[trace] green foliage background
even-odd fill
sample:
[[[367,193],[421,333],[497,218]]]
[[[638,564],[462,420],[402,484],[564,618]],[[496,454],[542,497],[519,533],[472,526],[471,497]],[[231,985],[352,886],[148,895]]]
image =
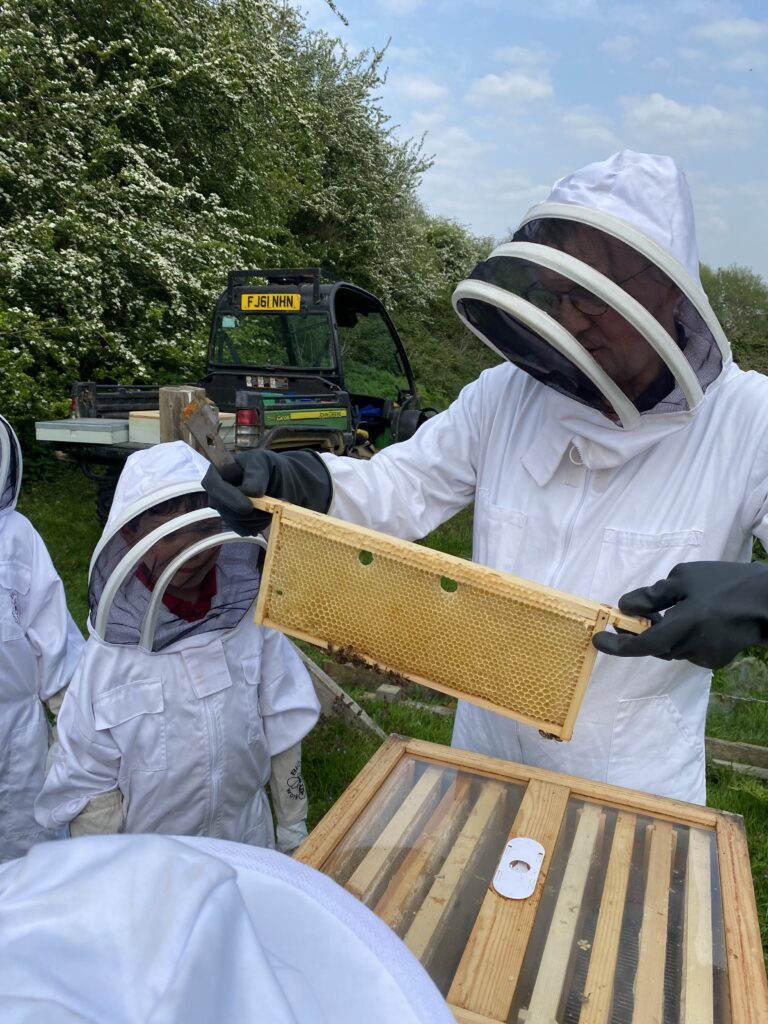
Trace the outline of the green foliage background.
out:
[[[138,0],[99,5],[89,0],[6,0],[0,4],[0,354],[4,412],[16,425],[65,412],[69,383],[77,379],[167,383],[201,376],[210,309],[229,269],[240,266],[321,266],[374,291],[392,310],[404,332],[428,400],[444,402],[493,358],[462,331],[450,310],[450,289],[488,249],[489,240],[475,238],[457,224],[427,215],[415,197],[416,187],[429,162],[418,142],[397,141],[375,94],[382,83],[382,52],[349,53],[336,39],[306,30],[300,13],[277,0]]]
[[[768,287],[764,279],[745,266],[732,265],[714,270],[706,266],[701,267],[702,283],[712,306],[730,342],[736,362],[743,368],[768,373]]]
[[[238,266],[320,266],[369,288],[384,300],[403,334],[425,401],[442,406],[495,357],[462,328],[450,307],[450,291],[491,246],[450,220],[428,216],[415,194],[430,161],[419,141],[398,141],[376,94],[383,81],[384,52],[350,53],[336,38],[306,29],[301,13],[279,0],[123,0],[109,5],[87,0],[1,0],[0,5],[0,364],[4,411],[25,438],[33,420],[66,413],[69,383],[78,379],[163,383],[201,377],[210,309],[228,270]],[[704,284],[743,364],[768,369],[765,340],[768,293],[765,282],[746,268],[704,269]]]
[[[66,414],[71,382],[82,380],[164,384],[202,376],[210,311],[228,270],[238,266],[321,266],[372,290],[387,304],[404,339],[425,404],[443,406],[496,357],[463,328],[451,309],[450,292],[492,245],[453,221],[428,215],[417,199],[416,189],[430,162],[419,141],[398,141],[376,95],[384,76],[384,52],[350,53],[336,38],[306,29],[301,13],[282,0],[122,0],[108,5],[89,0],[0,0],[0,378],[3,414],[13,423],[29,456],[34,420]],[[768,285],[747,267],[703,268],[701,279],[742,367],[768,372]],[[26,480],[45,470],[41,461],[26,457]]]

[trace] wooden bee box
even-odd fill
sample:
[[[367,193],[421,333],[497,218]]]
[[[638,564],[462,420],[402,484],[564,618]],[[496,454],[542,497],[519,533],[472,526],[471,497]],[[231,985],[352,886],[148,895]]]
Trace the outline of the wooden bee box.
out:
[[[739,816],[419,741],[390,737],[300,848],[297,858],[328,874],[365,903],[396,931],[427,969],[462,1024],[767,1024],[768,992],[746,841]],[[496,873],[509,839],[525,836],[542,844],[543,856],[530,896],[509,899],[495,891]],[[515,869],[525,874],[526,864],[515,861]]]

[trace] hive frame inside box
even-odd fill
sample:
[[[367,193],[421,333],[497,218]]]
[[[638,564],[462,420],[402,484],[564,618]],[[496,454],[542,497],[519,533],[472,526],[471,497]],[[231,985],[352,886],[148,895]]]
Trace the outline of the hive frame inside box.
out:
[[[659,956],[659,915],[669,877],[664,872],[674,839],[664,833],[665,822],[714,833],[720,884],[729,1024],[764,1024],[768,1019],[768,991],[743,820],[737,815],[421,741],[391,735],[295,853],[299,860],[332,876],[336,847],[357,828],[377,794],[411,758],[492,780],[527,784],[511,835],[527,835],[552,848],[569,799],[585,800],[592,811],[618,809],[613,849],[620,843],[620,817],[655,818],[647,851],[648,877],[635,983],[645,995],[631,1017],[633,1024],[661,1020],[661,1006],[654,1004]],[[447,994],[447,1001],[459,1024],[498,1024],[507,1021],[535,916],[545,887],[550,864],[546,856],[533,894],[527,901],[505,900],[489,887]],[[520,1013],[519,1021],[555,1024],[552,1008],[566,982],[567,960],[562,957],[562,925],[558,922],[550,931],[529,1008]],[[700,918],[685,925],[681,982],[687,993],[681,1004],[680,1024],[713,1024],[712,1002],[695,956],[701,944]],[[604,925],[604,902],[608,903],[606,920],[616,913],[609,900],[600,903],[597,930],[602,927],[606,953],[590,967],[579,1024],[605,1024],[610,1018],[612,988],[605,983],[610,971],[616,969],[616,947]],[[387,923],[387,894],[392,884],[387,880],[384,895],[372,903],[347,882],[346,887],[370,904]],[[605,888],[620,886],[621,860],[612,853]],[[386,857],[386,841],[375,840],[365,857]],[[691,875],[710,879],[707,862],[691,869]],[[574,849],[568,857],[578,873],[579,852]],[[591,842],[587,820],[581,845]],[[696,858],[696,844],[690,843],[688,857]],[[565,877],[560,895],[568,901]],[[706,899],[698,913],[707,916]],[[420,780],[428,786],[427,769]],[[614,956],[613,968],[604,962]],[[399,802],[399,816],[406,801]],[[356,876],[366,874],[359,866]]]
[[[603,605],[462,559],[270,498],[252,499],[254,506],[273,515],[255,621],[337,653],[343,658],[364,661],[385,674],[412,681],[522,721],[562,740],[569,739],[597,655],[591,637],[610,624],[636,633],[648,623]]]

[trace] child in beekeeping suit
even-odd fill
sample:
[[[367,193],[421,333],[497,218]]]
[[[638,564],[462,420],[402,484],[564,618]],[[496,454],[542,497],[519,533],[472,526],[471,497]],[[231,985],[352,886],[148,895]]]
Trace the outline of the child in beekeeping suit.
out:
[[[301,776],[300,741],[315,724],[320,710],[312,683],[294,648],[280,633],[253,624],[253,606],[259,587],[260,543],[230,535],[208,503],[200,482],[208,462],[181,441],[133,453],[120,476],[110,517],[92,558],[89,576],[90,635],[81,664],[61,708],[58,725],[60,746],[35,807],[38,821],[50,828],[69,824],[71,835],[120,831],[212,836],[272,848],[276,840],[265,787],[269,781],[277,822],[277,845],[284,853],[296,847],[306,835],[306,796]]]
[[[50,730],[42,702],[56,709],[83,648],[83,639],[67,609],[63,586],[40,536],[25,517],[15,510],[22,477],[22,454],[18,440],[9,423],[0,415],[0,861],[23,855],[34,843],[55,837],[53,830],[40,828],[33,815],[34,801],[43,783]]]

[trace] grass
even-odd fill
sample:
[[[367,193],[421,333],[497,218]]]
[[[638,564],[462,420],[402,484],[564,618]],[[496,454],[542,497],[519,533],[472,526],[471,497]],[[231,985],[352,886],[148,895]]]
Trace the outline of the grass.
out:
[[[348,725],[340,719],[324,717],[302,743],[302,770],[309,798],[308,829],[312,829],[328,810],[379,747],[380,742],[375,736]]]
[[[730,811],[743,817],[746,832],[764,953],[768,963],[768,785],[753,777],[735,773],[731,769],[709,763],[707,771],[707,801],[710,806]]]
[[[761,701],[715,701],[711,703],[707,723],[707,736],[737,742],[754,744],[760,746],[768,746],[768,700]]]
[[[458,513],[427,537],[422,543],[431,548],[463,558],[471,558],[472,543],[473,506],[470,506]]]
[[[101,528],[96,515],[95,505],[96,485],[73,465],[51,462],[46,472],[38,479],[28,484],[23,481],[17,510],[28,517],[44,539],[59,574],[63,580],[70,612],[80,628],[85,634],[88,612],[87,579],[90,557],[101,534]]]
[[[87,619],[87,573],[90,555],[101,533],[95,512],[95,485],[71,465],[56,465],[23,487],[19,510],[29,517],[43,537],[65,585],[70,609],[83,630]],[[310,801],[309,826],[313,826],[340,795],[378,747],[377,739],[337,720],[323,720],[304,742],[304,769]],[[764,945],[768,951],[768,785],[755,778],[737,774],[721,766],[708,765],[708,805],[744,816]],[[365,699],[361,691],[350,691],[384,730],[449,744],[453,717]],[[708,718],[707,733],[720,738],[768,746],[768,703],[740,701],[716,704]],[[724,670],[715,675],[713,691],[743,697],[768,698],[768,651],[751,651],[744,671]],[[467,508],[426,539],[429,546],[466,558],[471,550],[472,510]],[[444,703],[444,697],[415,692],[415,699]]]

